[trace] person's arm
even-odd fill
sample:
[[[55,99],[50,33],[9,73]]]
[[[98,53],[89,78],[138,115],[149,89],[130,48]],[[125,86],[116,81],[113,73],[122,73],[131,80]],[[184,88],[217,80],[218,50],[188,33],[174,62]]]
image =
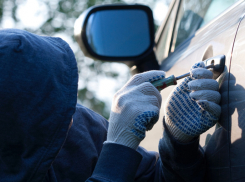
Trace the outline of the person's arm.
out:
[[[203,62],[199,62],[193,66],[190,72],[190,77],[185,78],[182,82],[179,83],[170,95],[165,105],[164,112],[165,110],[164,129],[163,137],[159,143],[159,150],[163,167],[164,178],[167,182],[184,181],[191,181],[196,182],[203,181],[205,176],[205,160],[203,152],[199,144],[199,136],[213,126],[218,121],[221,111],[219,104],[220,98],[220,94],[218,91],[219,87],[218,82],[212,79],[213,75],[212,72],[204,68],[205,66]]]
[[[97,181],[106,182],[110,182],[114,181],[121,182],[132,182],[134,178],[139,165],[141,161],[142,157],[138,152],[128,147],[121,145],[117,144],[107,143],[108,144],[104,144],[99,158],[92,176],[86,181],[89,182],[93,182]]]
[[[87,181],[101,182],[114,181],[122,182],[139,181],[153,181],[156,173],[155,170],[159,163],[158,158],[156,158],[155,153],[149,153],[141,148],[136,151],[141,141],[144,139],[146,131],[151,129],[158,120],[160,107],[161,107],[161,96],[159,92],[150,82],[156,80],[164,78],[165,74],[163,71],[151,71],[136,75],[121,89],[116,93],[113,100],[109,122],[108,134],[98,161],[91,177]],[[147,166],[143,166],[144,162]],[[143,156],[143,160],[141,160]]]
[[[205,162],[204,153],[202,149],[199,144],[199,138],[197,137],[192,139],[192,141],[185,143],[180,142],[173,137],[169,132],[165,124],[164,120],[164,129],[163,136],[159,143],[159,152],[161,157],[162,167],[164,177],[167,182],[194,182],[200,182],[204,181],[205,171]]]

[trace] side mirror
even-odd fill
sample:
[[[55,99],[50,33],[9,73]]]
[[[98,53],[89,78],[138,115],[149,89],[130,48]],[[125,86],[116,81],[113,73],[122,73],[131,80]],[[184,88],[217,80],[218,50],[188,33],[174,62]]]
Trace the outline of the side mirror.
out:
[[[116,5],[109,5],[95,6],[90,8],[80,15],[80,16],[76,21],[74,26],[74,30],[75,38],[83,52],[86,56],[97,59],[107,61],[140,61],[146,57],[153,53],[154,39],[154,27],[152,11],[149,7],[142,5],[126,5],[118,4]]]

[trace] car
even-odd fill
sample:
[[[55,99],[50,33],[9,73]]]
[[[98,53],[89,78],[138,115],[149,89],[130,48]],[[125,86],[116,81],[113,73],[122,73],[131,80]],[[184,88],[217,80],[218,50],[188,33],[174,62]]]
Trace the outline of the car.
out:
[[[106,61],[114,61],[123,62],[130,66],[133,74],[154,69],[159,69],[165,71],[167,76],[173,75],[178,76],[187,73],[194,63],[219,56],[225,56],[225,65],[222,73],[215,77],[219,84],[219,91],[221,95],[221,99],[220,103],[222,110],[221,116],[218,123],[200,137],[200,145],[204,148],[207,155],[207,161],[210,167],[209,170],[215,173],[220,173],[220,181],[235,181],[238,173],[241,174],[245,169],[245,159],[243,156],[245,152],[245,118],[245,26],[245,0],[229,0],[225,1],[213,0],[173,0],[170,6],[166,17],[154,36],[154,26],[151,9],[143,5],[127,5],[123,4],[96,6],[89,9],[79,17],[75,24],[75,37],[86,56]],[[149,149],[157,150],[157,144],[162,132],[162,125],[161,121],[164,114],[163,107],[161,107],[160,120],[142,143],[142,145]],[[164,103],[174,87],[171,86],[161,91],[162,98]],[[109,16],[117,23],[117,26],[108,20]],[[104,17],[95,15],[104,12]],[[115,17],[121,17],[120,19],[115,20]],[[152,146],[146,145],[153,142]],[[101,28],[99,24],[106,27]],[[245,180],[245,173],[242,175]]]

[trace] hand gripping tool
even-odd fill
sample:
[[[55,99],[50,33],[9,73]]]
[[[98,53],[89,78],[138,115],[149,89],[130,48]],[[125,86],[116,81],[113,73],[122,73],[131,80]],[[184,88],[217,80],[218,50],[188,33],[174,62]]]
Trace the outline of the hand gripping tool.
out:
[[[213,79],[215,79],[219,77],[224,70],[225,64],[225,55],[220,55],[218,56],[217,56],[204,60],[205,66],[206,69],[210,69],[213,73]],[[156,88],[160,91],[167,87],[171,85],[175,85],[177,84],[177,80],[184,78],[188,76],[190,76],[190,72],[176,77],[173,75],[169,76],[169,77],[159,80],[151,82]]]

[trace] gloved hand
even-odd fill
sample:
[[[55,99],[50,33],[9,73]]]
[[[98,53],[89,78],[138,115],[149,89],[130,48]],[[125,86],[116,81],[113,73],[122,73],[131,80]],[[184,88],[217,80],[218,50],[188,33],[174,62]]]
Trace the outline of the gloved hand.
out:
[[[135,75],[134,77],[127,82],[125,86],[118,91],[114,96],[110,114],[108,134],[106,143],[115,143],[123,145],[131,148],[136,149],[145,136],[145,132],[152,129],[153,125],[158,121],[159,115],[159,110],[161,106],[161,96],[159,92],[150,82],[161,79],[165,77],[165,73],[162,71],[150,71],[144,73]]]
[[[195,64],[190,71],[190,76],[186,78],[179,84],[175,88],[167,100],[165,106],[165,121],[166,125],[170,132],[178,141],[183,142],[188,142],[206,131],[214,125],[215,125],[218,120],[221,113],[221,107],[218,105],[220,101],[221,96],[218,91],[219,87],[217,81],[212,79],[213,73],[209,70],[205,69],[205,66],[203,62],[198,62],[200,63]]]

